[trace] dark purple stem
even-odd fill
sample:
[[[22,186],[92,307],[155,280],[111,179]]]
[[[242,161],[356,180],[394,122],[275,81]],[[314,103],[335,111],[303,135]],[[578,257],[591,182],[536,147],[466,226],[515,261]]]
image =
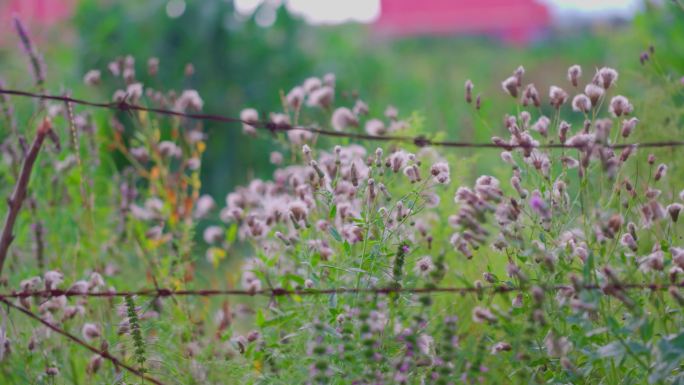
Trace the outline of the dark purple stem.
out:
[[[0,239],[0,274],[1,274],[7,255],[9,247],[14,239],[13,228],[24,201],[27,195],[27,189],[33,167],[45,138],[51,130],[51,123],[46,119],[41,124],[38,129],[32,144],[24,159],[19,177],[16,183],[12,194],[7,202],[9,207]]]

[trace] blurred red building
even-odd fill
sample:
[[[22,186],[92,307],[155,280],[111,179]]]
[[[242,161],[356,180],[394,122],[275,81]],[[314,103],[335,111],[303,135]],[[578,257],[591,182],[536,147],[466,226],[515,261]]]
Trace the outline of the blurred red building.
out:
[[[542,35],[551,23],[551,17],[547,7],[533,0],[381,0],[381,14],[375,25],[376,30],[383,35],[396,36],[435,35],[486,35],[498,37],[505,41],[516,43],[525,43]]]
[[[4,45],[14,40],[12,17],[15,13],[31,30],[32,27],[41,28],[52,25],[56,23],[69,18],[73,13],[76,0],[0,0],[0,44]]]

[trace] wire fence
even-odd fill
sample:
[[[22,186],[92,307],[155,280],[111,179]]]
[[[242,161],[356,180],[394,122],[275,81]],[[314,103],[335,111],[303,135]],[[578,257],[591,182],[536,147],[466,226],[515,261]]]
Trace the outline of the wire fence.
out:
[[[239,123],[272,132],[284,132],[292,130],[301,130],[324,136],[371,141],[386,141],[410,143],[420,147],[431,146],[435,147],[497,149],[510,150],[516,148],[576,149],[585,148],[586,144],[571,145],[559,143],[548,143],[535,145],[527,144],[508,144],[477,142],[453,141],[443,141],[433,140],[425,136],[375,135],[351,132],[333,131],[307,126],[298,126],[267,121],[246,121],[239,118],[213,114],[191,113],[152,107],[147,107],[130,103],[124,100],[117,102],[97,102],[74,98],[69,96],[48,95],[21,90],[4,89],[0,88],[0,94],[64,102],[99,108],[128,112],[133,111],[141,111],[196,120],[209,121],[224,123]],[[622,149],[635,146],[641,148],[651,148],[680,147],[684,146],[684,141],[670,140],[672,141],[658,141],[635,143],[626,143],[606,144],[602,146],[617,149]]]
[[[514,292],[527,292],[535,288],[540,289],[545,292],[554,292],[571,289],[578,290],[603,290],[609,292],[613,290],[639,290],[662,291],[672,288],[684,288],[684,281],[668,283],[659,282],[639,283],[612,281],[602,285],[594,284],[543,285],[545,284],[520,286],[502,285],[471,286],[463,287],[424,287],[420,288],[398,287],[348,288],[298,289],[285,289],[279,288],[256,290],[223,289],[175,290],[165,288],[115,292],[111,291],[99,292],[86,292],[69,289],[65,290],[61,289],[15,292],[0,294],[0,299],[25,298],[37,297],[46,298],[63,296],[68,297],[87,297],[106,298],[136,296],[145,297],[200,296],[210,297],[215,296],[260,296],[271,297],[304,296],[347,294],[427,294],[435,293],[476,294],[490,293],[495,294],[504,294]]]

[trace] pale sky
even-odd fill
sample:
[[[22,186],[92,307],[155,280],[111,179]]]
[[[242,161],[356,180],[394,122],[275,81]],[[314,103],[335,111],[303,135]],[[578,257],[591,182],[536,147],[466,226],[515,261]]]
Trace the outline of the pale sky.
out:
[[[261,2],[269,2],[273,4],[279,4],[284,1],[289,11],[302,16],[307,21],[314,24],[334,24],[352,21],[366,23],[374,21],[380,15],[380,0],[239,0],[234,0],[238,12],[244,14],[251,14]],[[630,17],[640,6],[643,0],[537,0],[538,2],[548,4],[553,15],[559,17],[565,14],[577,14],[589,16],[617,16]],[[265,10],[255,18],[260,24],[267,26],[273,23],[275,16],[272,12]]]

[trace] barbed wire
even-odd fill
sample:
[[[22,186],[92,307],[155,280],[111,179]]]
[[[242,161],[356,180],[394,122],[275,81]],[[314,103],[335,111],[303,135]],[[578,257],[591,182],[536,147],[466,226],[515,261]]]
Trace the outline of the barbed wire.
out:
[[[28,309],[17,305],[0,296],[0,301],[10,308],[18,311],[38,322],[42,324],[46,327],[88,350],[111,362],[117,368],[122,368],[139,377],[156,385],[164,385],[162,382],[146,374],[141,370],[127,364],[120,359],[112,355],[105,349],[99,349],[89,344],[85,341],[52,323],[47,321]]]
[[[307,126],[299,126],[283,123],[276,123],[268,121],[248,121],[238,118],[213,114],[191,113],[153,107],[146,107],[130,103],[124,100],[116,102],[96,102],[64,96],[41,94],[22,90],[4,89],[0,88],[0,94],[33,98],[37,99],[58,101],[99,108],[123,111],[140,111],[156,113],[162,115],[173,116],[196,120],[211,121],[223,123],[239,123],[273,132],[285,132],[293,130],[301,130],[324,136],[372,141],[389,141],[411,143],[419,147],[433,146],[438,147],[466,148],[501,149],[509,150],[517,148],[574,149],[586,148],[586,144],[569,145],[560,143],[550,143],[534,145],[526,144],[505,144],[481,142],[449,141],[432,140],[423,135],[416,136],[384,135],[373,135],[361,133],[333,131]],[[642,148],[684,147],[684,141],[671,140],[634,143],[603,144],[602,146],[617,149],[622,149],[635,146]]]
[[[610,282],[603,285],[596,284],[538,285],[512,286],[506,285],[495,285],[460,287],[434,287],[412,288],[405,287],[363,288],[334,288],[312,289],[285,289],[279,288],[256,290],[222,289],[176,290],[166,288],[146,289],[135,291],[127,291],[83,292],[78,290],[62,289],[27,291],[14,291],[10,293],[0,294],[0,299],[40,297],[44,298],[64,296],[69,297],[94,297],[107,298],[132,296],[151,297],[196,296],[263,296],[270,297],[295,296],[308,296],[342,294],[422,294],[441,293],[464,294],[481,294],[485,293],[502,294],[513,292],[527,292],[536,287],[546,292],[552,292],[571,289],[580,290],[642,290],[661,291],[670,289],[671,287],[684,288],[684,281],[680,282],[668,283],[653,282],[649,283],[615,282]]]

